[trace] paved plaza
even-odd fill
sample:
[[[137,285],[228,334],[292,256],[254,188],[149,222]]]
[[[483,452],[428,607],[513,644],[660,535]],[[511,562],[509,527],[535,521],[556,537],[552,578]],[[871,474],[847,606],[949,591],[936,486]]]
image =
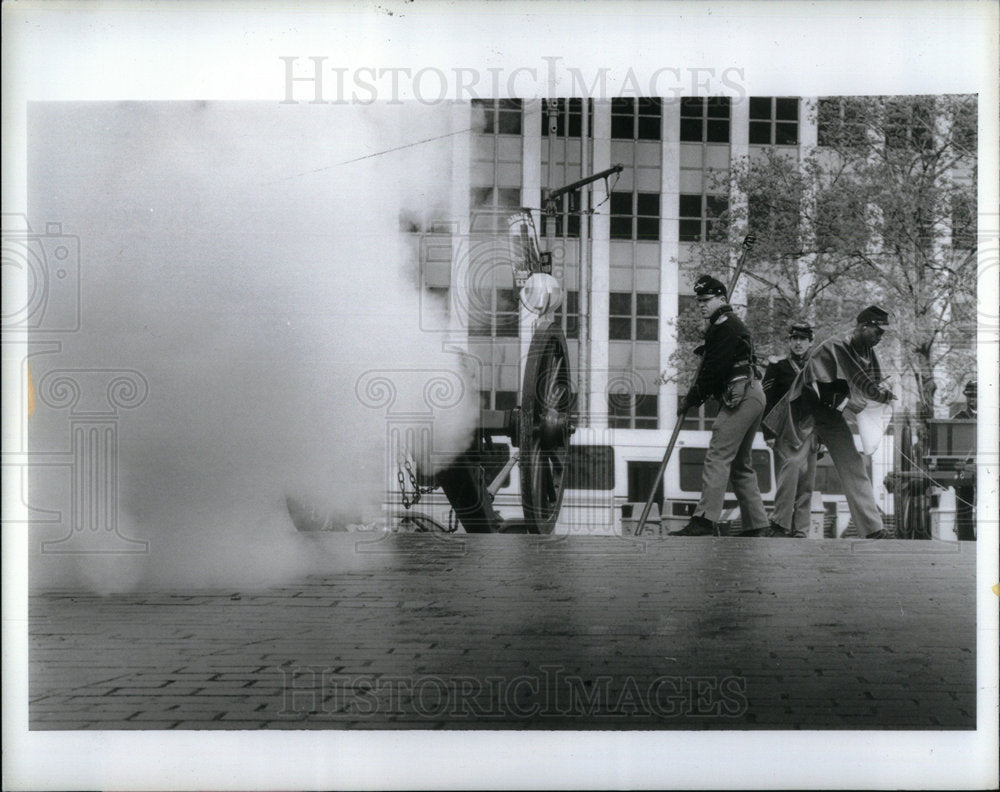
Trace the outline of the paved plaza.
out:
[[[255,592],[230,590],[96,595],[70,592],[39,593],[30,597],[30,729],[371,729],[975,729],[976,717],[975,549],[973,543],[715,538],[542,537],[519,535],[389,535],[329,534],[314,540],[355,556],[355,565]]]

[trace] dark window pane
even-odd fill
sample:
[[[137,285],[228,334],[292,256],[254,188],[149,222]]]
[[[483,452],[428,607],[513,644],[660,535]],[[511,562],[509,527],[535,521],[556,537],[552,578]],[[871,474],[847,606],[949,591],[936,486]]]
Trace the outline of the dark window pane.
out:
[[[706,217],[718,217],[728,209],[728,199],[722,196],[706,195]]]
[[[520,190],[516,188],[500,188],[497,191],[498,206],[506,208],[516,208],[520,207]]]
[[[683,97],[681,101],[680,113],[682,117],[694,117],[700,119],[703,115],[703,111],[705,100],[699,97]]]
[[[610,213],[613,215],[632,215],[632,193],[612,192],[610,199]]]
[[[584,446],[570,445],[565,485],[566,489],[614,490],[614,450],[612,446]]]
[[[658,316],[659,295],[652,293],[636,293],[636,314],[639,316]]]
[[[568,118],[568,136],[579,138],[582,133],[582,118],[580,114],[571,114]]]
[[[658,398],[657,394],[637,394],[635,398],[635,413],[637,417],[653,417],[657,416]]]
[[[650,240],[659,240],[659,218],[638,218],[636,222],[636,239],[649,241]]]
[[[488,187],[484,188],[470,188],[470,203],[473,208],[486,206],[492,204],[492,188]]]
[[[771,124],[768,122],[755,122],[751,121],[749,125],[749,143],[754,144],[771,144]]]
[[[658,423],[656,419],[650,418],[636,418],[634,428],[639,429],[658,429]]]
[[[793,145],[797,143],[797,129],[798,125],[795,123],[777,123],[775,126],[775,143],[778,145]]]
[[[497,307],[497,311],[502,312],[516,311],[517,303],[513,289],[497,289],[497,298],[496,303]]]
[[[682,118],[680,122],[680,140],[688,142],[702,142],[702,135],[703,123],[701,119],[684,119]]]
[[[679,220],[679,241],[696,242],[700,240],[701,232],[701,221],[697,220]]]
[[[609,295],[609,311],[611,315],[626,316],[630,316],[632,312],[632,293],[628,292],[611,292]]]
[[[728,120],[709,120],[707,123],[707,141],[724,143],[730,141],[730,121]]]
[[[612,115],[611,136],[614,139],[633,139],[634,133],[633,116],[618,116]]]
[[[511,99],[502,99],[498,100],[498,106],[501,111],[507,110],[508,111],[515,111],[520,112],[522,108],[522,99],[513,98]]]
[[[618,217],[612,216],[610,219],[610,236],[612,239],[625,240],[632,240],[632,217]]]
[[[507,410],[514,409],[517,405],[517,393],[513,391],[496,391],[495,396],[495,409],[500,410]]]
[[[578,238],[580,235],[580,216],[576,214],[569,214],[567,218],[566,236],[572,238]]]
[[[775,117],[779,120],[783,120],[798,121],[798,100],[794,98],[778,98],[775,103]]]
[[[496,321],[496,337],[518,337],[518,318],[517,314],[497,314]]]
[[[749,115],[750,119],[766,119],[770,120],[772,118],[771,111],[772,104],[771,97],[751,97],[750,102]]]
[[[520,112],[515,113],[507,112],[501,112],[499,115],[499,132],[503,134],[521,135],[521,116]]]
[[[641,341],[654,341],[658,340],[658,319],[654,319],[636,318],[636,340]]]
[[[662,100],[655,97],[641,97],[636,101],[637,111],[640,116],[660,117],[662,114]]]
[[[638,120],[638,125],[637,138],[644,140],[660,140],[661,134],[661,119],[657,117],[640,116]]]
[[[731,99],[728,97],[712,97],[707,100],[707,114],[709,118],[722,118],[729,119],[731,114]]]
[[[641,216],[659,216],[659,208],[660,196],[656,193],[637,193],[637,214]]]
[[[688,218],[701,217],[702,207],[702,195],[684,194],[679,195],[679,216]]]
[[[631,340],[631,319],[623,318],[619,318],[611,317],[609,325],[609,340]]]
[[[634,98],[613,98],[611,104],[611,113],[614,115],[626,115],[631,117],[634,112]]]

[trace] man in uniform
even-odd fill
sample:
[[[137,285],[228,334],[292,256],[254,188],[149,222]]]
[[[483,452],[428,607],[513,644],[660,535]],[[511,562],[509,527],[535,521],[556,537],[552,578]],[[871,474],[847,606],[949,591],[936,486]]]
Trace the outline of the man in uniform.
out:
[[[712,397],[720,401],[720,406],[704,462],[701,498],[688,524],[670,535],[697,536],[714,534],[722,512],[727,483],[731,481],[740,507],[744,535],[759,535],[769,524],[759,491],[756,473],[751,462],[752,444],[763,415],[765,398],[754,368],[752,339],[746,327],[728,304],[725,285],[713,277],[704,274],[696,281],[694,289],[702,316],[707,320],[702,361],[696,381],[678,404],[678,417]]]
[[[808,452],[788,457],[781,453],[781,446],[776,445],[776,436],[765,424],[762,428],[766,442],[775,451],[775,471],[777,484],[772,524],[787,527],[790,535],[797,538],[806,536],[809,527],[811,500],[815,480],[818,444],[814,438],[808,443]],[[789,355],[768,365],[762,384],[767,401],[765,415],[770,413],[789,389],[796,376],[805,364],[814,335],[811,326],[805,323],[796,323],[791,326],[788,337]]]
[[[974,512],[976,497],[976,459],[972,455],[960,464],[958,470],[958,480],[955,485],[956,503],[956,534],[959,541],[975,541],[976,537]],[[970,380],[962,391],[966,398],[966,406],[957,412],[952,418],[968,420],[977,420],[977,380]]]
[[[859,313],[852,335],[845,339],[832,338],[816,347],[780,402],[767,418],[767,427],[777,435],[776,447],[785,458],[800,457],[810,453],[813,437],[826,446],[837,470],[859,537],[883,540],[887,536],[874,496],[874,491],[861,454],[856,448],[853,435],[844,415],[845,410],[858,413],[870,402],[888,403],[897,397],[883,384],[881,370],[874,348],[880,341],[889,322],[889,313],[877,306],[870,306]],[[787,533],[787,526],[772,524],[773,533]]]

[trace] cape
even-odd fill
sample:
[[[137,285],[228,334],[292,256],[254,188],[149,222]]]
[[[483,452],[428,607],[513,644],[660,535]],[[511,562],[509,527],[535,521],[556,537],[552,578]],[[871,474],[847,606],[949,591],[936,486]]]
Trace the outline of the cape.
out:
[[[789,431],[795,446],[812,436],[814,421],[812,412],[804,403],[803,395],[809,389],[828,406],[838,410],[845,409],[857,414],[874,401],[881,401],[881,369],[875,351],[870,349],[867,363],[856,354],[848,339],[829,339],[814,349],[784,395],[766,417],[763,423],[768,430],[779,436]]]

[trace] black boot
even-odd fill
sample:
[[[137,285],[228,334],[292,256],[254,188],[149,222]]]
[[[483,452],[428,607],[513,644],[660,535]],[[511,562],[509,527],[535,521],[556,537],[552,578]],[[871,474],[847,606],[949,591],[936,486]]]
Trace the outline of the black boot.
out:
[[[701,516],[692,516],[685,527],[677,531],[670,532],[669,535],[674,536],[698,536],[715,535],[716,531],[714,524],[710,521]]]
[[[771,537],[788,537],[788,532],[783,527],[772,521],[771,521],[765,533],[766,536]]]

